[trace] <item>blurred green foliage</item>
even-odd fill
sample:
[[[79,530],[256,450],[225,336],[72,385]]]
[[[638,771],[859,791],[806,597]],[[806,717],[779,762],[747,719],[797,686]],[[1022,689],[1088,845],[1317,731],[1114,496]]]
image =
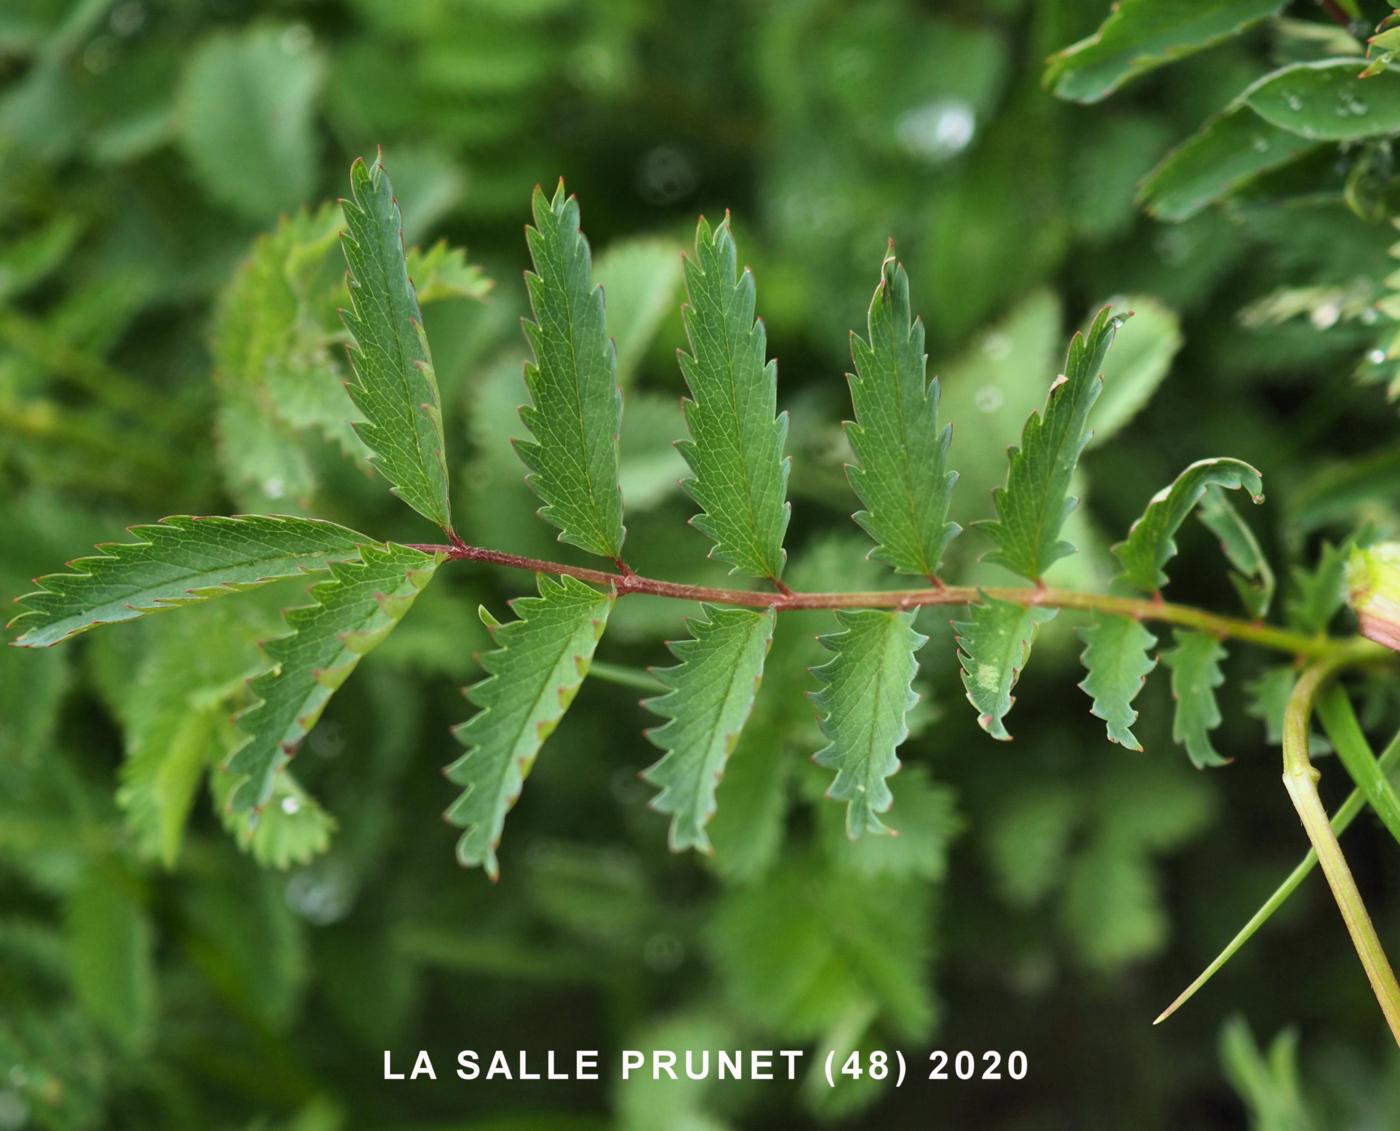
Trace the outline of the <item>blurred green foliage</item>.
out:
[[[1088,105],[1058,100],[1043,87],[1044,60],[1091,34],[1107,12],[1083,0],[11,0],[0,9],[0,593],[95,542],[162,513],[313,512],[383,536],[425,538],[422,524],[365,473],[364,451],[345,424],[337,214],[346,168],[381,143],[403,208],[441,388],[458,526],[474,543],[526,554],[572,558],[535,511],[508,440],[519,425],[530,188],[563,175],[580,198],[618,345],[630,563],[644,573],[721,584],[674,482],[685,473],[670,440],[680,434],[678,252],[700,214],[726,209],[753,268],[791,419],[792,557],[786,578],[797,589],[887,584],[846,515],[847,335],[863,311],[890,236],[910,272],[961,474],[951,517],[964,523],[987,515],[1006,449],[1044,396],[1068,330],[1116,298],[1139,316],[1120,331],[1093,440],[1071,491],[1079,552],[1049,576],[1058,584],[1104,587],[1114,572],[1106,531],[1122,531],[1161,484],[1194,459],[1226,452],[1265,470],[1270,502],[1247,518],[1308,628],[1336,615],[1340,555],[1324,552],[1362,528],[1400,533],[1400,461],[1386,387],[1396,390],[1390,120],[1349,132],[1289,132],[1288,87],[1233,101],[1274,67],[1355,55],[1364,26],[1331,22],[1318,5],[1212,4],[1251,10],[1209,34],[1225,41]],[[477,677],[478,601],[499,609],[524,579],[473,567],[445,571],[404,626],[336,699],[253,834],[202,795],[204,774],[235,742],[230,723],[297,581],[48,652],[0,651],[0,1128],[261,1128],[270,1131],[939,1125],[1389,1128],[1400,1110],[1400,1073],[1329,900],[1316,879],[1201,998],[1159,1029],[1148,1024],[1301,855],[1303,842],[1278,781],[1271,659],[1234,647],[1224,666],[1231,683],[1260,689],[1210,739],[1231,768],[1200,775],[1171,746],[1166,672],[1143,693],[1139,753],[1108,745],[1077,680],[1077,645],[1065,624],[1049,624],[1019,690],[1013,746],[993,743],[958,692],[948,617],[921,613],[924,700],[892,783],[900,837],[852,846],[807,759],[822,746],[807,671],[835,622],[816,612],[782,616],[755,713],[719,791],[714,856],[703,860],[661,852],[664,823],[635,777],[654,755],[639,735],[644,666],[665,663],[677,610],[647,597],[619,603],[591,679],[511,819],[500,883],[460,870],[452,830],[432,817],[452,800],[439,771],[466,710],[454,688]],[[385,1084],[383,1049],[785,1047],[1027,1050],[1028,1080],[828,1090],[814,1072],[797,1085]],[[1368,817],[1347,847],[1384,939],[1400,933],[1393,848]],[[1184,527],[1172,596],[1232,609],[1237,600],[1210,536]],[[1098,100],[1127,76],[1110,50],[1061,58],[1050,80],[1064,97]],[[189,828],[144,817],[153,785],[188,802]],[[1362,690],[1371,730],[1396,723],[1393,688]],[[948,575],[992,580],[960,538]]]

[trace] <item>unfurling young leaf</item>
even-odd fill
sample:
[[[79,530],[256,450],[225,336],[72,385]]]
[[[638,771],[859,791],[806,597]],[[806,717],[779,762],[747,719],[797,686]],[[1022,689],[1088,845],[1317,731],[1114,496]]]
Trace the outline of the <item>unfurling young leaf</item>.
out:
[[[464,866],[481,866],[494,879],[500,874],[496,853],[508,811],[514,805],[542,745],[568,709],[585,676],[615,599],[567,575],[556,580],[542,574],[538,579],[539,596],[515,600],[511,606],[518,619],[502,625],[482,608],[481,613],[497,647],[480,658],[488,676],[465,693],[480,711],[453,731],[455,738],[468,750],[445,770],[449,781],[466,788],[445,814],[450,823],[464,829],[457,846],[457,857]]]
[[[545,503],[538,514],[560,529],[559,539],[611,560],[620,558],[624,536],[618,462],[622,407],[614,348],[606,333],[603,291],[593,283],[590,249],[579,228],[579,210],[576,198],[566,197],[562,180],[551,201],[537,186],[532,199],[534,223],[526,232],[535,270],[525,276],[535,320],[523,323],[535,359],[524,371],[531,402],[519,412],[535,440],[515,442],[517,451],[529,470],[527,481]]]
[[[1174,633],[1176,647],[1162,654],[1162,661],[1171,671],[1171,688],[1176,701],[1173,724],[1173,739],[1186,749],[1194,765],[1201,768],[1225,765],[1229,761],[1218,754],[1211,743],[1210,734],[1222,721],[1215,693],[1225,680],[1219,664],[1227,656],[1223,646],[1214,636],[1204,633],[1177,629]]]
[[[265,650],[275,666],[252,681],[251,688],[261,701],[238,717],[238,726],[249,739],[230,756],[223,769],[241,779],[228,800],[233,813],[241,813],[264,806],[274,791],[278,771],[285,766],[330,699],[365,654],[377,646],[407,612],[414,599],[431,578],[443,557],[392,543],[383,547],[368,544],[361,548],[359,561],[332,563],[331,577],[311,587],[314,604],[289,611],[285,618],[292,633],[267,643]]]
[[[871,610],[836,611],[843,631],[821,637],[821,643],[836,655],[812,672],[824,685],[812,698],[822,712],[821,727],[830,743],[815,755],[814,762],[837,772],[827,796],[847,803],[846,830],[853,841],[869,833],[889,833],[878,815],[888,811],[894,799],[886,780],[901,767],[896,750],[908,735],[907,714],[920,700],[911,687],[918,670],[916,654],[928,639],[913,629],[914,614]]]
[[[961,528],[946,519],[957,473],[946,468],[952,426],[938,427],[939,381],[927,381],[923,322],[912,318],[907,274],[891,253],[882,264],[882,276],[868,311],[868,340],[852,333],[851,347],[856,373],[849,378],[855,420],[845,427],[856,461],[846,469],[852,485],[865,508],[853,517],[878,544],[869,557],[890,563],[897,573],[936,578],[944,549]]]
[[[344,527],[322,520],[272,516],[209,517],[175,516],[156,524],[131,527],[139,542],[99,545],[102,555],[70,562],[71,572],[38,578],[40,590],[19,599],[25,610],[12,623],[27,629],[14,643],[29,647],[48,646],[102,624],[119,622],[330,567],[333,562],[358,558],[360,545],[372,540]]]
[[[1112,548],[1123,568],[1120,576],[1129,584],[1146,592],[1156,592],[1169,580],[1162,567],[1178,552],[1173,536],[1209,487],[1245,488],[1257,503],[1262,501],[1262,481],[1257,470],[1242,461],[1225,458],[1200,460],[1188,466],[1171,485],[1153,496],[1144,512],[1131,526],[1126,540]]]
[[[1053,618],[1055,610],[1006,602],[983,594],[978,603],[970,607],[970,621],[953,623],[960,649],[959,658],[968,699],[978,711],[978,722],[994,739],[1010,740],[1002,721],[1015,701],[1011,693],[1029,656],[1039,626]]]
[[[983,559],[999,564],[1032,581],[1038,581],[1050,564],[1075,551],[1072,545],[1059,539],[1062,525],[1077,501],[1067,494],[1076,463],[1088,439],[1087,417],[1102,388],[1101,370],[1105,356],[1125,316],[1112,316],[1109,308],[1102,309],[1086,334],[1076,334],[1070,345],[1063,373],[1053,381],[1043,410],[1032,414],[1024,426],[1020,446],[1011,448],[1007,483],[992,494],[998,518],[977,524],[998,546]]]
[[[1086,647],[1081,656],[1088,675],[1079,685],[1093,700],[1092,714],[1105,721],[1109,740],[1132,750],[1141,750],[1140,744],[1130,729],[1139,714],[1130,706],[1157,663],[1149,654],[1158,639],[1135,618],[1101,613],[1095,615],[1093,621],[1079,630]]]
[[[702,217],[697,228],[695,256],[685,260],[685,276],[690,301],[683,312],[690,350],[678,357],[690,394],[684,406],[690,438],[676,444],[694,473],[683,485],[702,509],[692,524],[715,543],[710,555],[730,564],[735,572],[778,581],[787,557],[782,545],[791,510],[786,495],[790,461],[783,453],[788,427],[787,413],[776,413],[776,362],[764,362],[766,337],[762,323],[755,320],[755,285],[751,271],[737,272],[737,253],[727,218],[714,229]]]
[[[643,778],[660,790],[651,807],[672,815],[668,839],[672,852],[692,847],[706,853],[713,849],[704,827],[716,812],[715,790],[753,705],[776,619],[773,610],[728,609],[705,605],[703,619],[688,622],[693,638],[668,645],[679,664],[653,673],[670,689],[666,694],[644,701],[644,706],[669,721],[645,734],[666,755],[644,772]]]
[[[342,202],[348,228],[342,242],[347,263],[350,307],[342,317],[355,342],[349,351],[354,379],[347,387],[353,403],[364,418],[355,428],[372,453],[371,460],[390,483],[392,491],[423,516],[445,530],[452,529],[439,392],[416,293],[407,271],[399,210],[388,175],[377,158],[372,167],[358,158],[351,169],[352,199]]]
[[[1267,615],[1276,587],[1275,574],[1252,531],[1219,487],[1212,484],[1201,501],[1197,516],[1220,540],[1222,550],[1233,568],[1230,578],[1251,618],[1260,619]]]

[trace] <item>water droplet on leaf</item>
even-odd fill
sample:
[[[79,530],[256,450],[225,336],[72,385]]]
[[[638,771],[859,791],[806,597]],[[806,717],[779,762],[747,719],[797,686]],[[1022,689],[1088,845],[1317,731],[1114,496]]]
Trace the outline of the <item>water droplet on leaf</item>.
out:
[[[975,111],[971,105],[961,100],[938,100],[915,107],[903,113],[896,122],[895,134],[902,148],[907,152],[930,163],[937,163],[948,159],[963,151],[971,142],[976,130]]]

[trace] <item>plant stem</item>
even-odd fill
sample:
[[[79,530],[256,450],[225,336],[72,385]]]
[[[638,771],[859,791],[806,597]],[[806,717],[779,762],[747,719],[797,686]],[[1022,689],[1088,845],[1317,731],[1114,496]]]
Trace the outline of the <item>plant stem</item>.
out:
[[[978,603],[984,595],[1016,604],[1119,614],[1139,619],[1169,623],[1312,659],[1344,658],[1348,664],[1391,655],[1380,646],[1360,639],[1340,640],[1321,635],[1311,635],[1150,598],[1096,594],[1041,586],[1013,588],[1003,587],[943,586],[861,592],[773,592],[709,587],[654,579],[630,572],[620,573],[516,555],[458,543],[413,545],[424,552],[444,554],[450,560],[474,561],[553,575],[564,575],[613,588],[619,596],[642,594],[727,605],[774,609],[778,611],[855,608],[895,608],[903,610],[927,606],[963,606]]]
[[[1400,989],[1319,796],[1316,785],[1319,775],[1308,757],[1309,726],[1314,702],[1320,689],[1347,661],[1339,655],[1316,662],[1304,670],[1290,696],[1285,714],[1283,734],[1284,784],[1313,846],[1358,955],[1396,1043],[1400,1046]]]

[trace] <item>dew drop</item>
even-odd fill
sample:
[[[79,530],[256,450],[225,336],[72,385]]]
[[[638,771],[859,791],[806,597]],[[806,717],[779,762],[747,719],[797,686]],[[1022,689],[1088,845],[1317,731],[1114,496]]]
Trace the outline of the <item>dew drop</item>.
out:
[[[291,910],[313,924],[324,926],[338,921],[348,914],[353,904],[354,890],[350,875],[344,865],[332,859],[324,859],[297,872],[288,880],[285,891],[285,901]]]
[[[269,499],[278,499],[283,497],[285,493],[285,484],[282,478],[278,476],[273,476],[264,480],[262,487],[263,492]]]
[[[1296,112],[1302,110],[1303,102],[1297,95],[1288,95],[1286,98],[1286,104],[1290,110]]]
[[[1008,335],[1000,332],[994,332],[986,335],[982,344],[982,350],[987,357],[994,361],[1001,361],[1009,357],[1012,351],[1012,344]]]
[[[975,407],[981,412],[990,414],[999,410],[1004,403],[1004,396],[1001,389],[994,385],[979,386],[974,399]]]
[[[283,798],[280,804],[280,808],[282,813],[289,816],[295,815],[301,810],[302,806],[300,799],[295,796],[288,796]]]
[[[976,118],[974,108],[963,100],[936,100],[913,108],[900,115],[895,126],[896,139],[905,151],[929,163],[940,163],[960,153],[970,144],[976,131]]]
[[[1262,154],[1268,152],[1270,145],[1268,139],[1261,135],[1256,135],[1252,141],[1252,147],[1255,152]]]
[[[653,147],[643,156],[637,169],[636,180],[639,193],[648,203],[659,206],[673,204],[689,195],[698,184],[699,176],[694,159],[686,150],[676,145],[664,144]]]
[[[1386,353],[1383,349],[1375,348],[1368,352],[1367,357],[1368,362],[1374,365],[1382,365],[1386,360]]]
[[[308,49],[314,43],[314,35],[310,27],[302,23],[290,25],[280,36],[280,45],[284,53],[288,55],[299,55]]]
[[[1328,330],[1337,324],[1341,316],[1341,309],[1339,304],[1335,302],[1329,302],[1314,308],[1310,315],[1310,321],[1317,330]]]

